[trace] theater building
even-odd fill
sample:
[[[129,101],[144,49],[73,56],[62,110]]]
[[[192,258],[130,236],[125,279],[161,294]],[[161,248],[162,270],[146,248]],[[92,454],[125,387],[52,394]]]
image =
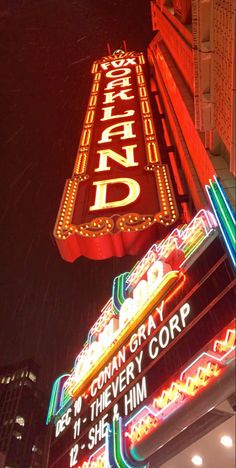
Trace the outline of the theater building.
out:
[[[173,0],[151,0],[151,6],[152,24],[155,35],[148,48],[148,60],[151,65],[152,85],[159,111],[163,116],[163,124],[170,146],[173,146],[173,151],[169,151],[169,157],[174,171],[179,193],[190,194],[195,208],[198,209],[206,204],[206,195],[205,188],[214,173],[218,176],[231,204],[235,208],[235,160],[236,156],[235,145],[235,11],[232,1]],[[182,185],[180,174],[183,174],[186,185]]]
[[[234,457],[235,366],[235,256],[234,171],[235,143],[233,101],[235,89],[233,69],[233,8],[230,2],[193,2],[192,12],[189,2],[153,2],[151,6],[153,25],[156,34],[148,48],[147,54],[119,50],[94,62],[91,72],[93,80],[79,146],[72,175],[66,183],[55,227],[54,234],[62,259],[72,262],[81,255],[99,261],[112,256],[134,255],[140,259],[129,272],[124,272],[112,281],[111,294],[87,335],[85,344],[73,363],[68,363],[70,370],[59,376],[53,385],[47,419],[51,440],[48,461],[48,468],[80,468],[189,467],[196,465],[233,467]],[[221,17],[221,27],[229,39],[225,63],[222,68],[222,45],[218,30]],[[224,103],[222,94],[230,105]]]

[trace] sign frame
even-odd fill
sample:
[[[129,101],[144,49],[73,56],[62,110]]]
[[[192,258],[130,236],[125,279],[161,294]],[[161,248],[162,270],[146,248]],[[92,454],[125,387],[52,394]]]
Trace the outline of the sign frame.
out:
[[[176,223],[179,215],[178,208],[168,166],[162,163],[162,158],[156,133],[144,71],[145,59],[142,53],[130,52],[126,53],[120,52],[115,55],[104,57],[100,60],[94,62],[92,69],[93,79],[92,88],[86,113],[79,146],[73,171],[72,177],[67,179],[54,230],[54,236],[60,252],[64,259],[71,262],[82,255],[92,259],[104,259],[113,256],[119,257],[128,254],[136,255],[141,252],[143,248],[154,237],[162,238],[167,234],[169,227]],[[94,129],[96,125],[96,114],[98,110],[98,100],[101,89],[101,78],[112,63],[131,63],[132,71],[135,70],[136,82],[139,99],[139,108],[142,124],[142,130],[147,163],[141,168],[143,177],[151,173],[155,180],[156,193],[152,195],[158,199],[159,212],[149,213],[148,207],[144,203],[145,213],[133,212],[131,202],[131,209],[116,210],[109,217],[103,209],[94,214],[94,218],[87,220],[81,218],[79,222],[73,223],[73,216],[76,204],[83,202],[79,194],[81,187],[87,194],[93,176],[88,170],[93,142]],[[119,121],[113,117],[109,117],[113,119],[109,124]],[[131,111],[125,111],[128,115]],[[120,68],[121,71],[127,68]]]

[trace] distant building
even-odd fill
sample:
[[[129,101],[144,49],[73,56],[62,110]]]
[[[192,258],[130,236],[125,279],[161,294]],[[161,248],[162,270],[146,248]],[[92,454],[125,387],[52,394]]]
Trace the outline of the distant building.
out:
[[[3,453],[1,451],[0,454],[0,468],[4,468],[5,464],[5,457]]]
[[[45,404],[43,395],[37,390],[37,380],[39,368],[33,361],[27,360],[13,365],[5,366],[0,368],[0,468],[42,468],[42,461],[43,433],[45,418]]]

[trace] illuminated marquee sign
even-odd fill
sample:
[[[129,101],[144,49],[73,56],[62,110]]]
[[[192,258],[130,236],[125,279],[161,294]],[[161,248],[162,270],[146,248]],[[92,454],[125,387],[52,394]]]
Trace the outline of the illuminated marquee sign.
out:
[[[213,391],[215,379],[225,379],[228,374],[233,356],[235,336],[232,323],[234,315],[233,304],[233,288],[235,280],[230,272],[229,263],[220,243],[215,219],[209,211],[201,210],[188,225],[174,231],[159,244],[154,244],[132,270],[117,277],[113,283],[112,296],[103,309],[100,316],[90,330],[86,344],[76,359],[72,372],[59,377],[53,387],[48,414],[48,423],[53,420],[53,440],[50,456],[49,468],[72,468],[131,467],[140,466],[140,460],[145,460],[156,445],[155,431],[160,431],[167,417],[174,417],[176,408],[180,411],[189,404],[188,398],[200,394],[209,382]]]
[[[92,69],[94,79],[72,178],[67,181],[58,215],[54,232],[57,244],[63,258],[71,262],[82,255],[95,259],[100,259],[128,254],[137,254],[150,239],[163,238],[179,217],[167,164],[163,164],[155,129],[145,77],[145,60],[142,53],[120,53],[94,62]]]

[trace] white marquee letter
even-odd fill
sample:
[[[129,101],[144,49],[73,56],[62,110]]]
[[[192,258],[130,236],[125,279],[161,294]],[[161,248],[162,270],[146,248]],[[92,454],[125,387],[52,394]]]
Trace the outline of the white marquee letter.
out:
[[[103,112],[104,110],[104,114],[103,118],[99,119],[102,121],[111,120],[109,119],[123,118],[128,117],[134,115],[135,110],[127,110],[121,115],[112,115],[112,110],[116,107],[114,106],[108,106],[110,107],[102,108]]]
[[[140,187],[138,182],[132,179],[128,178],[116,178],[118,179],[102,180],[104,181],[93,182],[93,185],[96,187],[95,204],[89,208],[89,211],[102,210],[110,208],[122,207],[130,204],[136,200],[140,193]],[[127,186],[129,190],[129,194],[124,198],[120,200],[110,201],[112,202],[107,202],[106,199],[107,186],[109,185],[118,184],[123,184]]]
[[[123,165],[125,167],[131,167],[138,166],[139,163],[135,162],[134,159],[134,148],[137,148],[137,145],[131,145],[129,146],[125,146],[121,148],[126,151],[126,157],[125,157],[114,151],[110,149],[106,149],[97,151],[97,152],[100,156],[99,162],[99,166],[95,169],[95,172],[106,171],[111,169],[111,167],[107,165],[108,159],[109,158],[113,159],[113,160],[119,164]]]
[[[115,99],[119,97],[120,97],[121,100],[127,100],[134,99],[134,95],[130,96],[127,96],[127,93],[131,91],[132,93],[132,89],[131,88],[126,90],[122,90],[118,93],[115,93],[115,91],[106,93],[104,93],[105,97],[105,102],[104,100],[103,104],[107,104],[114,103]]]
[[[132,133],[132,125],[135,121],[127,121],[129,122],[124,122],[118,123],[108,127],[102,132],[102,136],[101,140],[98,141],[98,143],[102,143],[111,142],[112,140],[111,136],[122,135],[121,139],[125,139],[134,138],[136,137],[136,135]],[[115,129],[119,128],[123,126],[123,130],[117,131],[112,131]]]
[[[106,88],[104,89],[107,90],[112,89],[118,86],[118,87],[120,86],[121,88],[126,87],[130,87],[131,85],[130,81],[130,77],[125,77],[127,78],[121,78],[115,79],[109,82]]]
[[[185,329],[186,325],[186,319],[188,316],[190,312],[190,305],[187,303],[185,303],[180,309],[180,313],[182,324],[182,325]]]
[[[111,78],[115,78],[125,76],[131,74],[131,69],[129,68],[120,68],[118,69],[109,71],[106,73],[106,77]]]
[[[123,66],[125,62],[125,60],[123,59],[119,60],[116,60],[111,62],[113,67],[114,68],[118,68]]]
[[[130,64],[135,65],[136,65],[136,57],[132,57],[134,58],[127,58],[126,61],[126,65]]]

